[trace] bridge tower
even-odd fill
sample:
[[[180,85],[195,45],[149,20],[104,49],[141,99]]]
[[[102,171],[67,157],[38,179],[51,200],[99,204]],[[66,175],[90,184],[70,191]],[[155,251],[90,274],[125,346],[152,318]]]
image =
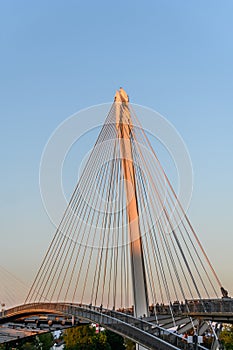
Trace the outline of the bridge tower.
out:
[[[115,98],[116,110],[116,127],[118,132],[118,136],[120,140],[120,146],[122,166],[124,173],[125,187],[127,202],[127,209],[129,229],[130,252],[131,258],[132,279],[134,303],[134,313],[136,317],[140,317],[144,315],[148,316],[148,297],[144,263],[141,236],[139,224],[139,214],[138,210],[135,174],[131,143],[131,133],[133,126],[128,105],[129,100],[128,96],[124,90],[121,87],[120,90],[116,92]]]
[[[120,149],[122,165],[124,175],[125,189],[127,201],[127,213],[128,217],[130,249],[131,263],[132,281],[134,304],[134,315],[137,317],[148,316],[149,305],[144,262],[142,244],[139,223],[139,216],[137,200],[136,183],[133,157],[132,155],[131,134],[133,126],[128,106],[129,100],[127,93],[121,88],[116,93],[115,97],[116,111],[116,126],[120,143]],[[142,350],[145,348],[137,344],[137,349]]]

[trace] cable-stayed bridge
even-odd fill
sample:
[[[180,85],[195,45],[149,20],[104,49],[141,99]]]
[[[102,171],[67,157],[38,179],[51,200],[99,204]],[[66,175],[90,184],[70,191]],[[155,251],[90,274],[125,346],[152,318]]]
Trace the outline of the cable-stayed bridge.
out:
[[[204,335],[213,322],[233,322],[233,303],[227,292],[223,287],[196,234],[138,119],[123,88],[116,93],[114,101],[60,223],[27,296],[24,304],[5,310],[0,320],[1,324],[12,323],[25,324],[25,320],[42,315],[54,315],[68,318],[73,325],[80,320],[99,323],[112,330],[137,342],[139,349],[148,348],[156,349],[183,348],[185,340],[182,336],[192,328],[195,334]],[[211,330],[217,336],[213,348],[218,348],[217,330]],[[195,347],[203,347],[197,341]]]
[[[1,280],[0,287],[0,305],[3,309],[5,305],[9,306],[7,307],[17,305],[17,303],[23,303],[25,299],[25,295],[27,294],[29,287],[28,285],[27,285],[16,276],[3,266],[0,266],[0,282]]]

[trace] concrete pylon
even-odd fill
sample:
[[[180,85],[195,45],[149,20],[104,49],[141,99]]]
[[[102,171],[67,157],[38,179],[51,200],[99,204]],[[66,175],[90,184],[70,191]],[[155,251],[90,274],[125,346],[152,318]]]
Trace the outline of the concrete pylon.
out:
[[[116,116],[116,126],[118,133],[123,170],[127,203],[127,208],[130,242],[130,251],[131,257],[132,277],[134,304],[134,315],[139,318],[141,317],[148,316],[149,307],[148,302],[148,297],[146,281],[142,246],[139,222],[139,217],[137,200],[137,196],[134,165],[132,153],[132,147],[131,140],[133,127],[129,107],[129,99],[127,94],[121,87],[120,90],[116,92],[115,98]],[[141,350],[145,348],[137,344],[137,348]]]

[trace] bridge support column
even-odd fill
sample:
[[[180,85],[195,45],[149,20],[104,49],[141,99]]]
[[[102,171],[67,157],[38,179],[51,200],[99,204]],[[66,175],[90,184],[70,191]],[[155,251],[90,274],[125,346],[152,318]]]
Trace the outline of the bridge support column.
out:
[[[132,133],[133,127],[131,119],[130,112],[128,105],[128,97],[124,90],[120,89],[116,94],[115,98],[116,108],[116,126],[118,133],[124,176],[127,205],[127,209],[129,230],[132,277],[134,304],[134,315],[137,317],[141,317],[148,316],[149,307],[148,304],[148,298],[143,254],[139,221],[139,220],[136,185],[135,176],[135,171],[132,152]],[[137,349],[145,349],[145,348],[137,344]]]

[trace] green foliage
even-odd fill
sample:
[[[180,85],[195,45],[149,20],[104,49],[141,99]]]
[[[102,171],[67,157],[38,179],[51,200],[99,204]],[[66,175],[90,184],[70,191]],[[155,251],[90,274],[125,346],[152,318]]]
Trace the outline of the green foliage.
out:
[[[73,350],[78,349],[78,345],[86,344],[88,350],[93,342],[94,333],[94,329],[92,329],[88,326],[83,326],[85,327],[76,327],[67,329],[64,333],[65,347],[66,349]]]
[[[64,333],[65,349],[68,350],[129,350],[135,350],[135,343],[129,340],[125,339],[119,335],[107,330],[97,333],[96,334],[96,329],[85,325],[86,326],[75,327],[65,330]],[[38,336],[20,340],[17,341],[18,344],[11,347],[18,350],[36,350],[41,349],[46,350],[50,350],[54,342],[53,337],[51,333],[45,333]],[[6,349],[5,345],[0,345],[0,350],[4,350]]]
[[[65,348],[68,350],[111,350],[111,347],[109,346],[105,332],[101,332],[97,334],[96,335],[95,329],[88,326],[82,326],[78,327],[72,328],[65,330],[64,334]]]
[[[94,349],[102,350],[111,350],[111,347],[108,342],[107,337],[105,333],[106,332],[101,332],[97,334],[96,334],[94,338],[94,345],[96,345],[92,348]]]
[[[20,349],[25,350],[35,350],[36,348],[36,346],[31,342],[27,342],[23,344],[20,348]]]
[[[65,330],[64,335],[65,349],[70,350],[109,350],[114,349],[121,350],[125,350],[124,339],[120,336],[114,333],[107,330],[101,332],[96,334],[96,329],[88,326],[79,326],[81,327],[72,328]]]
[[[106,330],[105,333],[107,337],[107,341],[109,344],[111,349],[124,350],[125,350],[124,342],[124,338],[121,336],[115,333],[108,330]]]
[[[126,350],[134,350],[136,349],[136,345],[132,340],[125,338],[124,341],[125,346]]]
[[[226,325],[220,334],[220,337],[219,337],[224,346],[225,349],[228,350],[233,350],[233,325]]]
[[[54,340],[53,335],[50,333],[45,333],[43,334],[42,334],[37,337],[42,349],[45,350],[51,350],[49,349],[53,346]]]

